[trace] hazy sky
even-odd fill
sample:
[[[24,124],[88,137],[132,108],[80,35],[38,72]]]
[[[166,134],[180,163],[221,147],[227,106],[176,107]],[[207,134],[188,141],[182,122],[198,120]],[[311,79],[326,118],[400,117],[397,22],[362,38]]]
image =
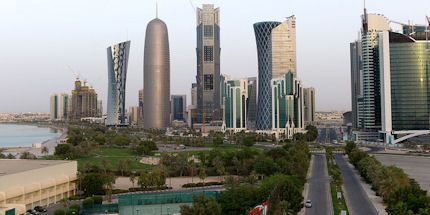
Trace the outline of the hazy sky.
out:
[[[106,48],[113,44],[131,39],[131,46],[126,89],[127,93],[126,100],[127,107],[137,105],[139,89],[143,87],[143,55],[146,24],[155,17],[155,0],[1,0],[0,13],[0,112],[49,112],[49,98],[52,93],[71,92],[75,78],[69,66],[87,80],[96,90],[105,105],[107,97],[107,57]],[[221,10],[221,73],[231,75],[235,78],[257,76],[258,72],[255,39],[252,24],[261,21],[282,21],[292,14],[297,16],[297,43],[298,75],[306,87],[316,87],[316,110],[350,110],[350,88],[349,43],[357,38],[363,6],[363,1],[353,0],[217,0],[210,1],[192,0],[194,6],[199,6],[203,3],[212,3]],[[186,94],[190,104],[190,87],[196,76],[196,48],[195,13],[188,0],[159,0],[159,17],[167,23],[169,33],[171,60],[171,94]],[[425,23],[425,14],[430,14],[429,0],[367,0],[366,5],[369,13],[380,13],[391,19],[403,22],[410,20],[421,24]]]

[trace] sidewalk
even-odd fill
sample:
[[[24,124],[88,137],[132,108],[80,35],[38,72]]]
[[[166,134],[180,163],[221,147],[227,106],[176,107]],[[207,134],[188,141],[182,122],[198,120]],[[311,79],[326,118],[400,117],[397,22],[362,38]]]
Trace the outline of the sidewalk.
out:
[[[307,173],[306,180],[310,179],[312,176],[312,171],[314,160],[314,156],[312,153],[310,164]],[[308,199],[309,191],[309,184],[307,181],[304,185],[304,190],[303,188],[302,196],[304,197],[304,201],[306,201]],[[304,215],[305,213],[305,208],[304,206],[298,214],[299,215]]]

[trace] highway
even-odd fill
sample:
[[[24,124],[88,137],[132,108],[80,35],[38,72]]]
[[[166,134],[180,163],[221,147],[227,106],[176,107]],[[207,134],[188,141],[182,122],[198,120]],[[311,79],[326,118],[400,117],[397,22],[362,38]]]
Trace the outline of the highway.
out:
[[[361,214],[370,215],[378,215],[377,211],[373,205],[370,201],[367,195],[361,186],[358,177],[354,175],[354,174],[351,168],[344,159],[343,155],[339,154],[335,154],[335,159],[341,170],[344,182],[344,194],[348,208],[351,215],[363,215]]]
[[[309,189],[308,197],[312,202],[312,208],[305,208],[305,215],[333,215],[333,210],[330,191],[330,185],[329,187],[330,180],[328,176],[328,172],[327,168],[326,159],[324,154],[320,154],[314,153],[313,156],[313,163],[310,178],[308,179]]]
[[[335,130],[339,128],[329,127],[322,127],[318,129],[318,136],[316,142],[316,143],[321,144],[326,144],[333,143],[334,139],[335,140],[339,141],[338,136]]]

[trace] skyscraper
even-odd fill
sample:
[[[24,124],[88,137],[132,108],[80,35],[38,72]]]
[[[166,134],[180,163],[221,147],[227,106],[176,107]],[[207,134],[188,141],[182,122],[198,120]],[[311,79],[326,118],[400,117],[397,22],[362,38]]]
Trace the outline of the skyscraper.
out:
[[[296,62],[296,19],[294,15],[292,15],[279,25],[272,29],[271,38],[272,67],[272,78],[283,77],[287,72],[291,71],[295,78],[297,69]]]
[[[361,40],[357,40],[357,41],[350,43],[350,58],[351,64],[350,62],[351,70],[351,91],[352,123],[352,127],[355,129],[362,126],[360,114],[360,110],[362,110],[363,99],[362,86],[362,65],[361,44]]]
[[[196,107],[197,103],[197,85],[196,83],[192,83],[191,94],[191,105],[195,105]]]
[[[53,120],[63,120],[67,119],[68,114],[68,110],[70,99],[68,94],[63,93],[61,94],[53,94],[50,99],[50,119]]]
[[[271,36],[272,30],[281,24],[280,22],[260,22],[254,24],[254,29],[256,40],[257,49],[258,57],[258,97],[257,118],[256,123],[258,131],[259,130],[271,129],[271,109],[272,111],[271,102],[271,87],[270,82],[272,78],[272,56],[271,47],[272,49]]]
[[[221,52],[220,43],[220,9],[218,8],[214,9],[214,5],[210,4],[204,4],[202,8],[197,8],[196,12],[197,18],[196,24],[197,38],[197,46],[196,50],[197,58],[197,74],[196,78],[197,88],[197,107],[199,113],[197,119],[193,120],[194,122],[201,123],[203,122],[203,117],[205,117],[205,123],[214,120],[222,120],[222,112],[220,104],[221,99],[220,94],[220,50]]]
[[[303,88],[304,107],[304,119],[305,123],[311,123],[315,121],[315,88]]]
[[[171,120],[172,122],[176,120],[181,121],[186,121],[185,115],[186,109],[186,95],[172,95],[171,98]]]
[[[169,127],[170,119],[170,60],[169,47],[168,32],[166,24],[162,20],[155,18],[147,24],[144,53],[144,109],[144,128],[149,129],[165,129]]]
[[[71,101],[71,108],[70,113],[68,117],[72,120],[80,120],[81,118],[88,117],[95,117],[97,114],[97,95],[94,89],[87,87],[85,81],[83,86],[82,87],[82,83],[78,78],[75,82],[75,88],[72,92]]]
[[[111,126],[119,125],[123,125],[126,123],[125,108],[125,100],[126,78],[130,45],[130,41],[126,41],[109,47],[107,49],[108,75],[108,93],[107,114],[106,125]]]
[[[140,88],[138,97],[139,101],[138,105],[139,109],[138,118],[138,123],[139,125],[143,124],[144,108],[144,89],[141,89]]]

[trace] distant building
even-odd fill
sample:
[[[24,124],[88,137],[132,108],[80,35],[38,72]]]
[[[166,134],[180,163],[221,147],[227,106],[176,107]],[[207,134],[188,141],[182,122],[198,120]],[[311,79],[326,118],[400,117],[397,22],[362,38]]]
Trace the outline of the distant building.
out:
[[[304,107],[304,118],[305,124],[312,124],[315,120],[315,88],[305,88],[303,89]]]
[[[156,18],[147,23],[144,52],[144,109],[144,129],[167,129],[170,124],[170,55],[167,25],[160,18]]]
[[[97,115],[97,95],[94,89],[87,87],[85,81],[83,86],[82,87],[82,83],[78,78],[75,82],[75,88],[72,92],[72,96],[71,103],[72,104],[70,112],[69,117],[72,120],[80,120],[81,118],[88,117],[96,117]]]
[[[123,125],[126,123],[125,108],[125,101],[126,79],[130,46],[130,41],[126,41],[109,47],[107,48],[108,78],[108,89],[107,110],[107,114],[106,125],[110,126]]]
[[[272,94],[272,131],[276,132],[276,136],[283,136],[286,138],[292,138],[295,133],[302,132],[304,131],[304,112],[303,89],[301,81],[297,78],[295,78],[293,72],[289,72],[283,76],[285,77],[276,78],[271,80]]]
[[[132,125],[136,125],[138,124],[139,108],[138,106],[130,106],[129,109],[129,124]]]
[[[138,99],[139,99],[138,103],[139,102],[138,106],[139,108],[138,119],[138,123],[139,125],[143,125],[144,120],[143,116],[144,118],[144,89],[140,89],[139,92]]]
[[[97,117],[102,117],[103,115],[103,105],[102,100],[98,100],[97,103]]]
[[[50,119],[53,120],[66,120],[68,116],[69,109],[69,103],[71,100],[70,96],[67,94],[64,93],[60,94],[53,94],[50,99]]]
[[[221,89],[221,94],[223,99],[224,119],[223,126],[225,130],[229,130],[234,132],[238,132],[243,131],[248,129],[247,123],[253,121],[248,119],[250,112],[250,105],[255,105],[255,102],[251,101],[256,99],[252,98],[252,94],[249,93],[252,92],[252,87],[255,87],[255,78],[231,79],[229,76],[223,75],[221,77],[222,82]],[[254,108],[252,108],[255,112],[255,106]]]
[[[76,195],[77,165],[77,161],[32,160],[20,160],[10,159],[0,160],[0,214],[25,214],[26,210],[32,209],[36,206],[47,206],[59,203],[61,199],[67,198]]]
[[[186,122],[186,95],[171,95],[171,121],[182,121]]]
[[[191,105],[195,105],[196,107],[197,103],[197,85],[196,83],[192,83],[191,92]]]
[[[214,8],[214,4],[203,4],[203,8],[196,8],[196,12],[197,18],[196,22],[197,40],[197,46],[196,50],[197,58],[197,74],[196,78],[197,88],[197,106],[199,113],[194,122],[199,123],[215,121],[222,121],[222,112],[220,104],[221,100],[220,93],[220,54],[221,50],[220,45],[220,8]]]

